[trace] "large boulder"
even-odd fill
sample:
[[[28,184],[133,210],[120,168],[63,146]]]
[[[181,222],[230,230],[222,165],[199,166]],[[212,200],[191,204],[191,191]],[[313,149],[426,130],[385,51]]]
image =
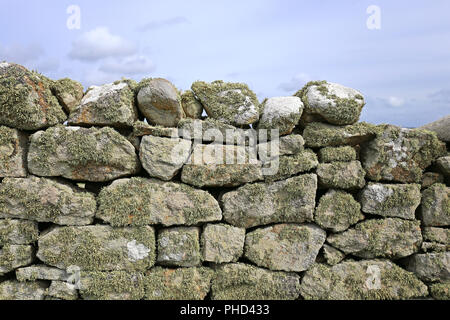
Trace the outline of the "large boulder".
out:
[[[420,254],[416,254],[411,257],[407,259],[406,264],[407,269],[415,274],[424,281],[431,282],[440,281],[438,282],[450,281],[450,253],[448,250],[447,252],[433,253]]]
[[[161,230],[158,235],[158,252],[157,263],[168,266],[185,267],[193,267],[201,264],[200,241],[200,229],[197,227],[179,227],[175,228],[172,228]]]
[[[225,224],[208,224],[203,229],[201,240],[201,244],[203,261],[213,262],[218,264],[222,263],[237,262],[239,258],[243,255],[246,233],[245,229],[235,227]]]
[[[182,107],[185,113],[187,118],[195,119],[199,119],[202,117],[203,111],[203,106],[200,101],[196,99],[194,92],[190,90],[183,92],[181,96],[181,101]]]
[[[39,235],[39,231],[37,222],[24,220],[6,219],[0,219],[0,246],[4,246],[6,244],[12,244],[23,245],[32,243],[37,241]]]
[[[19,245],[7,244],[0,248],[0,276],[8,273],[20,267],[25,266],[31,264],[34,260],[34,247],[30,245]]]
[[[238,227],[247,228],[274,223],[301,223],[309,221],[313,221],[313,217],[317,187],[317,176],[313,174],[305,174],[282,181],[270,183],[262,183],[248,184],[236,190],[224,194],[222,198],[224,219],[229,223]]]
[[[240,83],[228,83],[221,81],[216,81],[209,83],[198,81],[192,84],[192,90],[203,105],[209,117],[231,125],[242,126],[252,124],[259,120],[259,103],[255,94],[250,90],[246,84]]]
[[[51,89],[52,81],[49,79],[35,72],[31,72],[22,66],[16,64],[5,62],[0,62],[0,125],[4,125],[23,130],[36,130],[52,126],[65,121],[67,117],[62,108],[59,104],[57,98],[52,94]]]
[[[425,226],[450,226],[450,188],[443,184],[439,184],[435,184],[423,191],[422,196],[421,206],[419,212],[420,217],[422,221]]]
[[[279,131],[279,136],[290,134],[298,123],[303,112],[303,104],[300,98],[296,97],[274,97],[276,98],[265,99],[261,105],[262,114],[258,124],[258,130],[265,129],[270,131],[274,129]]]
[[[222,215],[220,207],[215,198],[207,192],[202,190],[197,190],[187,185],[178,183],[168,182],[164,182],[154,179],[148,179],[135,177],[130,179],[122,179],[114,181],[110,186],[103,188],[98,197],[98,208],[96,217],[114,226],[139,226],[161,224],[165,226],[180,225],[194,225],[205,222],[218,221],[222,220]]]
[[[18,130],[9,128],[4,126],[0,126],[0,177],[25,177],[27,173],[26,159],[28,139],[26,135]]]
[[[84,89],[81,83],[75,81],[68,78],[64,78],[53,82],[51,88],[52,92],[57,98],[60,104],[64,109],[68,113],[72,112],[80,103],[83,97],[84,93]]]
[[[449,131],[450,123],[450,115],[448,115],[434,122],[425,125],[421,127],[420,128],[420,129],[432,131],[436,133],[439,139],[446,142],[450,142],[450,129]]]
[[[319,182],[322,187],[328,188],[332,188],[348,190],[353,190],[360,189],[364,187],[366,183],[365,178],[365,171],[362,167],[360,161],[353,161],[349,162],[341,162],[323,163],[319,164],[317,170],[317,174],[319,178]]]
[[[42,281],[30,282],[26,282],[24,283],[13,280],[8,280],[0,283],[0,300],[44,300],[46,294],[46,290],[49,285]]]
[[[38,176],[51,177],[61,176],[68,179],[85,181],[102,182],[137,173],[140,169],[139,159],[135,152],[135,147],[124,137],[112,128],[87,128],[56,126],[36,133],[31,136],[28,157],[29,172]]]

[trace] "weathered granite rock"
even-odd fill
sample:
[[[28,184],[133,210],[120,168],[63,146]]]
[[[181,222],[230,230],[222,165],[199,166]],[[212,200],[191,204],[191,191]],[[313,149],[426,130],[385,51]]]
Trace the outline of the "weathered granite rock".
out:
[[[422,244],[421,248],[424,253],[433,252],[441,252],[450,251],[450,244],[445,244],[434,242],[424,241]]]
[[[428,296],[427,286],[418,279],[411,273],[406,271],[389,261],[383,260],[364,260],[362,261],[353,261],[343,262],[334,266],[330,267],[321,264],[317,264],[311,269],[307,271],[301,282],[301,293],[302,297],[308,300],[393,300],[408,299]]]
[[[360,201],[362,205],[362,211],[366,213],[374,214],[386,217],[397,217],[405,219],[414,220],[415,218],[415,212],[419,205],[421,200],[420,185],[416,184],[391,184],[369,183],[361,193]]]
[[[37,223],[32,221],[18,220],[4,219],[0,219],[0,246],[7,244],[19,244],[17,245],[28,244],[37,241],[39,233],[38,227]]]
[[[424,281],[432,282],[437,281],[442,282],[450,280],[450,252],[439,252],[441,253],[436,253],[416,254],[411,257],[407,259],[406,266],[407,270],[411,271]]]
[[[34,248],[30,245],[17,245],[5,244],[0,250],[0,275],[2,275],[12,271],[15,269],[32,263],[34,259]]]
[[[201,264],[201,258],[199,238],[200,238],[200,231],[198,227],[178,227],[176,228],[165,229],[159,232],[158,237],[158,253],[157,262],[163,265],[170,266],[193,267]]]
[[[67,117],[58,102],[57,98],[52,94],[51,89],[52,81],[38,73],[29,71],[22,66],[13,63],[1,62],[0,65],[0,125],[4,125],[23,130],[36,130],[52,126],[65,121]]]
[[[319,251],[326,239],[326,232],[314,225],[278,224],[268,228],[258,229],[247,234],[245,244],[245,257],[259,266],[273,270],[301,272],[310,268],[314,263]]]
[[[450,188],[445,186],[444,184],[435,184],[423,191],[422,196],[421,209],[420,207],[419,213],[422,221],[425,226],[446,226],[450,225]]]
[[[443,283],[437,283],[430,285],[430,293],[433,298],[437,300],[450,300],[450,282],[447,282]]]
[[[259,159],[264,163],[277,158],[281,156],[298,154],[304,150],[304,140],[302,136],[295,134],[290,134],[292,135],[283,136],[276,142],[272,141],[261,143],[257,145]]]
[[[64,270],[40,264],[41,265],[34,265],[27,267],[20,268],[16,270],[16,277],[18,281],[33,281],[37,280],[60,281],[67,281],[71,275]]]
[[[41,236],[38,243],[38,249],[37,257],[47,265],[54,266],[61,269],[65,269],[71,266],[77,266],[83,271],[115,271],[120,270],[135,271],[145,270],[153,266],[155,259],[155,233],[153,227],[125,228],[113,228],[108,226],[96,225],[95,226],[75,227],[65,227],[57,228]]]
[[[225,224],[209,224],[204,227],[201,239],[201,244],[203,261],[213,262],[218,264],[223,263],[236,262],[243,255],[245,239],[246,236],[245,229],[235,227]]]
[[[50,222],[62,225],[86,225],[93,222],[96,209],[96,204],[95,195],[63,181],[59,182],[51,179],[35,177],[32,176],[28,178],[5,178],[0,185],[0,218],[16,218],[41,222]]]
[[[83,272],[82,270],[80,278],[80,295],[85,300],[139,300],[143,298],[145,293],[144,280],[144,275],[138,272],[120,271],[115,271],[105,272],[95,271]]]
[[[24,177],[27,175],[26,162],[26,156],[28,139],[26,135],[18,130],[9,128],[4,126],[0,126],[0,177]]]
[[[168,128],[166,127],[149,125],[149,124],[142,121],[136,121],[133,125],[133,135],[136,137],[140,137],[148,135],[156,136],[161,137],[167,137],[169,138],[174,137],[178,137],[178,131],[180,131],[176,128]]]
[[[327,264],[331,266],[338,264],[345,258],[345,254],[333,247],[326,244],[324,244],[322,248],[323,252],[323,255]]]
[[[190,90],[183,92],[181,96],[181,104],[184,111],[186,115],[186,117],[194,119],[199,119],[202,117],[203,111],[203,106],[200,101],[196,99],[194,92]]]
[[[134,147],[127,139],[113,129],[106,127],[101,129],[57,126],[46,130],[37,132],[31,136],[28,157],[28,165],[31,173],[40,176],[61,176],[68,179],[98,182],[102,182],[137,173],[140,168],[139,160]]]
[[[307,172],[317,167],[319,163],[316,154],[312,150],[308,149],[295,155],[287,156],[281,156],[277,159],[265,163],[263,167],[265,168],[269,168],[277,162],[278,164],[278,170],[274,171],[275,174],[270,174],[273,172],[267,172],[264,177],[266,181],[276,181],[286,179],[299,173]]]
[[[52,281],[49,288],[48,289],[46,295],[50,297],[65,300],[77,300],[78,298],[78,291],[71,285],[66,282],[58,281]]]
[[[422,241],[421,229],[419,221],[412,221],[395,218],[367,220],[360,223],[354,227],[342,233],[329,235],[326,241],[331,245],[347,254],[352,254],[358,257],[369,259],[374,258],[389,258],[393,259],[405,257],[413,254],[419,251]]]
[[[450,179],[450,156],[446,156],[438,159],[437,159],[436,163],[438,168],[447,179]]]
[[[0,283],[0,300],[44,300],[46,290],[48,286],[45,282],[40,281],[34,282],[28,282],[24,283],[13,280],[8,280]]]
[[[165,181],[168,181],[175,177],[182,167],[184,163],[186,163],[190,155],[192,146],[192,142],[188,140],[177,138],[169,138],[150,136],[146,136],[142,138],[140,146],[140,159],[143,167],[151,177],[155,177]]]
[[[307,125],[303,133],[303,138],[305,139],[305,143],[307,147],[317,148],[321,147],[351,145],[357,145],[371,140],[375,138],[377,133],[381,131],[381,128],[374,125],[363,122],[352,125],[344,126],[336,126],[318,122],[314,122]]]
[[[421,184],[421,188],[424,189],[429,187],[436,183],[444,183],[444,177],[442,174],[438,173],[431,172],[427,172],[422,175]]]
[[[361,212],[361,205],[354,199],[352,195],[343,191],[332,189],[322,196],[316,209],[314,221],[321,227],[335,232],[341,232],[346,230],[351,226],[364,219],[364,217]]]
[[[298,123],[303,112],[304,105],[299,97],[275,97],[263,101],[261,105],[262,114],[258,124],[258,130],[265,129],[269,130],[274,129],[279,130],[279,136],[290,134]]]
[[[64,109],[68,113],[72,112],[80,103],[83,97],[84,93],[84,89],[81,83],[68,78],[64,78],[53,82],[51,86],[51,90],[58,100],[60,104]]]
[[[142,81],[139,85],[140,89],[137,96],[138,106],[139,109],[150,123],[167,127],[176,127],[180,119],[184,118],[185,114],[182,107],[180,93],[172,83],[164,79],[158,78],[156,79],[147,79]]]
[[[239,126],[248,125],[259,121],[259,103],[255,94],[250,90],[246,84],[240,83],[228,83],[221,81],[216,81],[209,83],[198,81],[192,84],[192,90],[203,105],[209,117],[228,124]]]
[[[234,264],[226,264],[218,266],[212,282],[212,291],[211,298],[214,300],[296,300],[299,296],[299,277],[296,273],[275,272],[240,263]]]
[[[319,152],[319,158],[321,163],[342,162],[349,162],[357,160],[356,149],[350,146],[344,146],[342,147],[330,147],[322,148]]]
[[[449,129],[450,125],[450,115],[448,115],[436,121],[423,126],[419,129],[422,129],[432,131],[436,133],[438,138],[443,141],[448,142],[450,142],[450,133]]]
[[[359,91],[337,84],[324,81],[315,81],[313,82],[309,82],[305,87],[295,94],[296,96],[300,97],[305,105],[305,114],[317,115],[324,119],[328,123],[339,125],[348,125],[358,122],[362,109],[365,104],[364,98]]]
[[[130,80],[124,80],[100,86],[93,86],[89,88],[78,106],[72,109],[68,121],[70,125],[80,126],[89,126],[94,125],[98,126],[125,127],[131,127],[138,118],[138,113],[135,104],[135,98],[133,88],[136,85]]]
[[[422,232],[423,234],[423,239],[427,241],[436,242],[444,244],[449,244],[450,246],[450,229],[439,228],[433,227],[425,227]]]
[[[317,188],[317,176],[313,174],[305,174],[282,181],[266,184],[262,183],[248,184],[236,190],[224,194],[222,198],[224,219],[229,223],[238,227],[247,228],[274,223],[301,223],[313,220],[313,216],[315,205],[315,199]]]
[[[96,215],[96,217],[111,224],[113,226],[140,226],[157,224],[161,224],[165,226],[180,225],[194,225],[204,222],[220,221],[222,218],[222,213],[219,205],[215,198],[207,192],[202,190],[197,190],[187,185],[183,184],[168,182],[164,182],[154,179],[148,179],[135,177],[130,179],[122,179],[114,181],[110,186],[103,188],[98,197],[98,202],[99,206]]]
[[[204,300],[210,289],[212,277],[213,277],[214,273],[211,269],[203,267],[192,268],[165,269],[160,267],[156,267],[147,272],[144,279],[145,285],[145,298],[149,300]]]
[[[343,162],[323,163],[319,164],[317,170],[317,174],[319,178],[319,183],[322,187],[329,188],[334,188],[348,190],[362,189],[366,185],[365,176],[366,172],[362,167],[360,161],[353,161],[349,162]]]
[[[439,141],[434,133],[424,130],[417,130],[405,129],[390,125],[383,125],[382,132],[376,138],[361,149],[361,156],[363,165],[367,172],[368,179],[376,181],[380,180],[407,183],[420,182],[422,175],[422,171],[429,166],[440,156],[445,152],[445,144]]]
[[[225,145],[212,144],[208,145],[196,145],[187,163],[183,166],[181,179],[184,183],[198,187],[224,187],[238,186],[247,183],[263,180],[262,168],[261,162],[256,159],[256,149],[254,153],[249,152],[247,148],[243,146]]]

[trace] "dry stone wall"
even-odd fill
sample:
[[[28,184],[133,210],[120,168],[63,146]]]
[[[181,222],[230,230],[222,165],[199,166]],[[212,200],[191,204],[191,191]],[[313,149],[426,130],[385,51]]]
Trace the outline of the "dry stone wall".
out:
[[[82,85],[69,79],[54,81],[16,64],[1,62],[0,70],[0,299],[151,299],[434,299],[450,299],[450,159],[447,121],[436,122],[426,130],[357,122],[365,104],[363,95],[356,90],[324,81],[310,82],[293,96],[269,98],[260,103],[249,87],[243,83],[195,82],[189,91],[181,92],[166,79],[124,80],[83,91]]]

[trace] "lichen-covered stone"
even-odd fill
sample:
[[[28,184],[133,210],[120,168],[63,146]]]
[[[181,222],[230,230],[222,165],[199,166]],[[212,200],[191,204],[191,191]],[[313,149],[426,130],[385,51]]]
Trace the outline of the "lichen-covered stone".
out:
[[[389,261],[383,260],[365,260],[361,261],[346,261],[331,267],[325,265],[317,264],[311,269],[307,271],[301,282],[301,293],[302,297],[308,300],[397,300],[424,297],[428,295],[427,286],[418,279],[411,273],[406,271]]]
[[[330,147],[322,148],[319,152],[319,158],[321,163],[342,162],[348,162],[352,161],[357,160],[356,149],[350,146],[345,146],[341,147]]]
[[[322,248],[323,252],[323,255],[327,264],[331,266],[338,264],[345,258],[345,254],[329,245],[325,244],[324,244]]]
[[[239,126],[248,125],[259,121],[259,103],[255,94],[250,90],[246,84],[240,83],[228,83],[221,81],[216,81],[209,83],[198,81],[192,84],[192,89],[196,96],[201,102],[205,109],[209,117],[228,124]]]
[[[437,281],[442,282],[450,280],[450,252],[439,252],[441,253],[436,253],[416,254],[409,258],[406,263],[406,269],[414,273],[418,277],[424,281],[432,282]]]
[[[194,92],[190,90],[183,92],[181,96],[181,101],[182,107],[186,115],[186,117],[194,119],[199,119],[202,117],[203,111],[203,106],[200,101],[196,99]]]
[[[159,267],[156,267],[145,274],[145,299],[152,300],[204,300],[210,289],[212,278],[214,273],[210,268],[200,267],[171,269],[167,269]]]
[[[16,277],[18,281],[33,281],[37,280],[58,281],[67,281],[71,275],[64,270],[56,268],[41,264],[37,265],[34,265],[27,267],[20,268],[16,270]]]
[[[235,227],[225,224],[209,224],[204,227],[201,239],[201,244],[203,261],[213,262],[218,264],[223,263],[236,262],[243,255],[245,238],[246,236],[245,229]]]
[[[393,259],[405,257],[413,254],[419,251],[422,241],[422,236],[419,221],[412,221],[395,218],[387,218],[385,219],[376,219],[363,221],[352,228],[342,233],[329,235],[327,239],[328,243],[347,254],[351,254],[359,257],[368,259],[375,258],[389,258]]]
[[[266,184],[262,183],[248,184],[236,190],[224,194],[222,198],[224,219],[229,223],[238,227],[247,228],[274,223],[302,223],[308,221],[313,221],[313,217],[317,187],[317,176],[313,174],[305,174],[285,180]]]
[[[440,156],[445,152],[445,144],[439,141],[434,133],[424,130],[416,130],[406,129],[390,125],[384,125],[380,134],[376,138],[361,149],[361,157],[363,165],[367,172],[368,179],[375,181],[381,180],[408,183],[420,182],[422,175],[422,171],[429,166]]]
[[[343,162],[323,163],[319,164],[317,170],[317,174],[319,178],[319,183],[322,187],[349,190],[361,189],[366,185],[365,178],[366,172],[362,167],[360,161],[353,161],[349,162]]]
[[[192,267],[197,266],[201,264],[200,242],[200,231],[198,227],[179,227],[175,228],[165,229],[159,232],[158,237],[158,253],[157,262],[163,265],[169,266]]]
[[[184,118],[185,114],[182,106],[180,93],[172,83],[165,79],[158,78],[156,79],[144,79],[139,85],[139,90],[137,96],[138,108],[150,123],[167,127],[176,127],[180,119]]]
[[[63,300],[77,300],[78,298],[78,292],[76,288],[72,285],[66,282],[58,281],[52,281],[46,293],[47,296]]]
[[[259,266],[274,270],[300,272],[306,270],[314,263],[319,251],[326,239],[326,232],[314,225],[279,224],[266,228],[258,229],[247,234],[245,244],[245,257]]]
[[[433,252],[441,252],[450,251],[450,244],[445,244],[434,242],[424,241],[422,244],[421,248],[424,253]]]
[[[361,193],[360,201],[362,205],[362,211],[366,213],[379,215],[386,217],[397,217],[405,219],[414,220],[415,218],[415,212],[419,205],[421,200],[420,185],[416,184],[391,184],[369,183]]]
[[[431,284],[430,287],[430,293],[433,298],[437,300],[450,300],[450,282],[446,282],[444,283],[439,283]]]
[[[15,269],[32,263],[34,259],[34,248],[30,245],[19,245],[5,244],[0,250],[0,276],[7,273],[12,271]]]
[[[110,186],[103,188],[98,197],[98,202],[99,206],[95,217],[103,220],[114,226],[139,226],[161,224],[165,226],[180,225],[194,225],[204,222],[220,221],[222,218],[222,213],[219,205],[215,198],[207,192],[202,190],[197,190],[187,185],[178,183],[168,182],[164,182],[154,179],[148,179],[136,177],[129,179],[122,179],[114,181]]]
[[[187,163],[183,166],[181,179],[184,183],[198,187],[224,187],[238,186],[247,183],[263,180],[262,167],[261,162],[256,159],[256,149],[253,154],[244,146],[211,144],[209,145],[196,145]]]
[[[421,184],[421,188],[424,189],[429,187],[436,183],[444,183],[444,177],[442,174],[438,173],[431,172],[427,172],[422,175]]]
[[[52,266],[62,269],[66,269],[71,266],[77,266],[83,271],[115,271],[119,270],[136,271],[145,270],[153,266],[155,259],[155,233],[153,227],[125,228],[113,228],[108,226],[96,225],[95,226],[75,227],[63,227],[54,229],[47,233],[41,236],[38,242],[38,249],[37,257],[46,264]]]
[[[140,146],[140,159],[143,167],[151,177],[155,177],[165,181],[168,181],[175,177],[182,167],[184,163],[186,163],[190,155],[192,144],[192,142],[188,140],[177,138],[169,138],[149,136],[142,137],[142,140]]]
[[[314,221],[323,228],[335,232],[339,232],[347,230],[351,226],[364,219],[364,217],[361,212],[361,205],[355,200],[351,194],[338,190],[329,190],[326,194],[322,196],[316,209]]]
[[[35,72],[31,72],[22,66],[16,64],[4,62],[0,62],[0,125],[4,125],[23,130],[36,130],[52,126],[65,121],[67,117],[58,102],[57,98],[52,94],[51,89],[52,81],[49,79]]]
[[[318,148],[322,147],[335,146],[333,147],[348,145],[357,145],[372,140],[381,129],[375,125],[363,122],[352,125],[344,126],[335,126],[319,122],[315,122],[307,125],[303,133],[303,137],[305,140],[306,147]]]
[[[420,129],[432,131],[436,133],[437,137],[441,140],[446,142],[450,142],[450,129],[449,131],[450,123],[450,115],[448,115],[436,121],[423,126]]]
[[[450,156],[447,156],[439,158],[436,162],[437,166],[437,167],[447,179],[450,179]]]
[[[124,137],[112,128],[105,127],[104,129],[56,126],[46,130],[37,132],[31,136],[28,157],[28,164],[30,172],[35,175],[48,177],[53,176],[61,176],[68,179],[97,182],[102,182],[137,173],[140,169],[140,164],[133,145]]]
[[[159,126],[154,126],[149,124],[142,121],[136,121],[133,125],[133,136],[138,137],[149,135],[161,137],[167,137],[169,138],[174,137],[178,137],[178,129],[176,128],[170,128]]]
[[[133,90],[133,83],[129,80],[125,80],[112,83],[99,86],[93,86],[89,88],[78,106],[72,109],[68,121],[70,125],[80,126],[89,126],[93,125],[100,126],[125,127],[131,127],[138,118],[137,109],[135,105],[135,98]]]
[[[62,225],[86,225],[93,222],[96,209],[96,204],[95,195],[66,182],[32,176],[28,178],[5,178],[0,185],[0,218],[15,218],[29,220],[33,220],[39,222],[50,222]]]
[[[297,134],[290,134],[292,135],[282,136],[278,141],[274,141],[264,142],[257,145],[259,158],[263,163],[268,162],[277,158],[281,156],[298,154],[304,150],[304,140],[302,136]]]
[[[287,156],[281,156],[277,159],[267,162],[264,165],[265,168],[270,168],[271,164],[273,166],[275,161],[278,162],[278,169],[274,175],[267,173],[264,177],[266,181],[276,181],[286,179],[292,176],[296,175],[300,173],[307,172],[317,167],[319,163],[316,155],[311,149],[307,149],[295,155]]]
[[[84,93],[84,89],[81,83],[68,78],[64,78],[53,82],[51,88],[52,91],[58,100],[60,104],[65,110],[68,113],[72,112],[80,103],[83,97]]]
[[[425,226],[446,226],[450,225],[450,188],[445,186],[444,184],[435,184],[423,191],[422,196],[421,207],[419,211],[420,216],[422,221]]]
[[[439,228],[433,227],[427,227],[423,228],[423,239],[427,241],[437,242],[440,243],[445,244],[449,244],[450,246],[450,229]]]
[[[278,272],[268,270],[240,263],[226,264],[218,266],[212,282],[212,289],[211,298],[214,300],[296,300],[299,296],[299,291],[300,287],[298,275],[294,273]]]
[[[0,177],[24,177],[27,175],[26,160],[28,138],[25,134],[15,129],[12,129],[4,126],[0,126]]]
[[[279,136],[290,134],[298,123],[303,112],[304,105],[299,97],[275,97],[263,101],[261,105],[262,114],[258,124],[258,130],[265,129],[270,130],[275,129],[279,130]]]
[[[39,234],[38,225],[36,222],[23,220],[0,219],[0,246],[7,244],[19,244],[17,245],[25,244],[29,244],[38,240],[37,239]]]
[[[44,300],[45,296],[46,290],[48,286],[45,282],[40,281],[34,282],[20,282],[13,280],[9,280],[0,283],[0,300]]]

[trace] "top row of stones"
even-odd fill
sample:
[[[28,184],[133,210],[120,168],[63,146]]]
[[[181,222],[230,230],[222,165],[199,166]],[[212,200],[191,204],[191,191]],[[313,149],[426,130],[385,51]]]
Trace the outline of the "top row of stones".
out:
[[[134,122],[139,119],[141,113],[151,124],[166,127],[176,127],[183,118],[201,119],[204,109],[209,118],[237,127],[245,127],[258,124],[258,129],[279,129],[281,135],[291,133],[300,120],[307,122],[319,121],[337,125],[350,125],[358,121],[365,102],[361,93],[353,89],[324,81],[310,82],[293,96],[266,99],[260,104],[255,94],[246,84],[217,81],[210,83],[199,81],[193,83],[191,90],[181,92],[166,79],[145,79],[138,83],[132,80],[123,80],[100,86],[92,86],[84,94],[82,84],[69,79],[54,81],[40,74],[13,63],[1,62],[0,67],[0,124],[23,130],[39,130],[67,121],[69,125],[92,126],[132,127]]]

